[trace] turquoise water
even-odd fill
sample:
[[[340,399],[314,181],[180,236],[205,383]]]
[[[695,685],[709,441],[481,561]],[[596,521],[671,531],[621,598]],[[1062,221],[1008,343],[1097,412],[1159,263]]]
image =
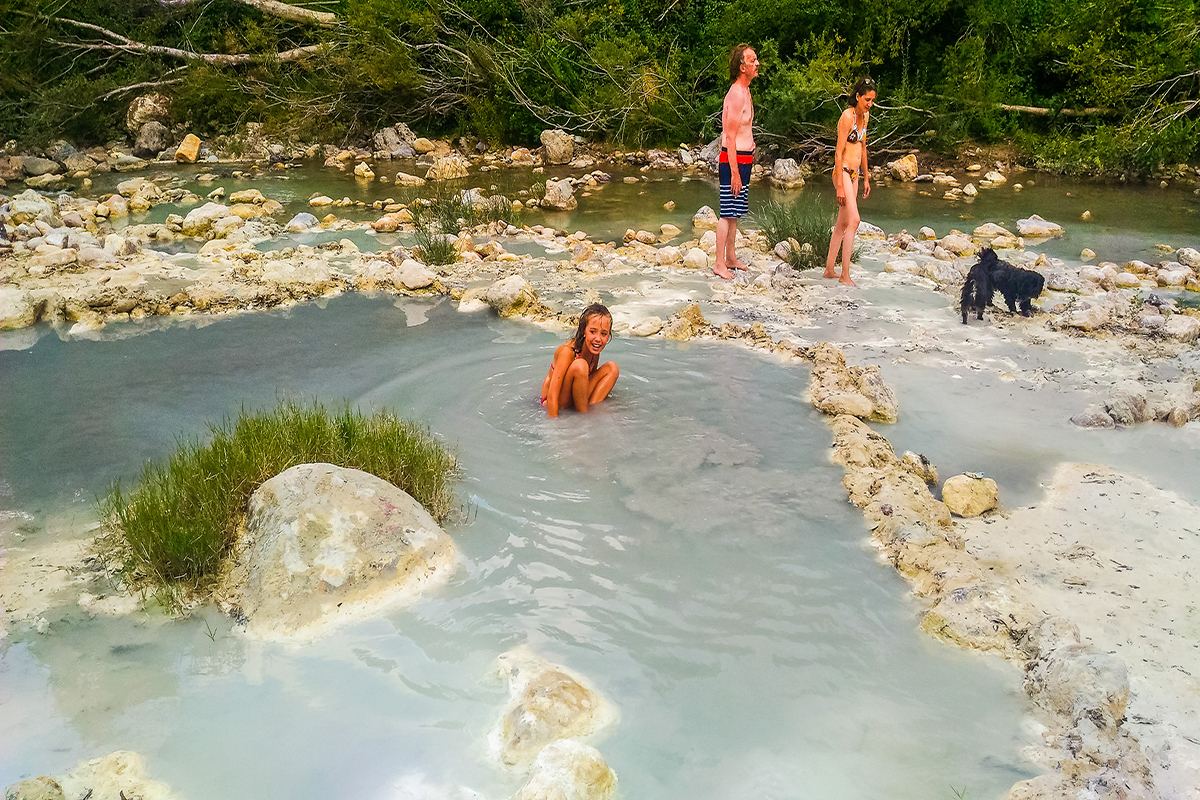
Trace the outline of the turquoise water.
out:
[[[845,501],[841,470],[826,460],[831,438],[824,418],[801,400],[808,370],[725,345],[616,339],[605,352],[623,368],[619,388],[594,414],[546,419],[535,399],[558,337],[523,324],[457,314],[451,304],[349,296],[286,311],[227,317],[201,327],[179,324],[141,336],[105,341],[65,341],[46,335],[29,349],[0,351],[0,501],[28,515],[17,539],[10,523],[2,544],[43,543],[88,525],[88,500],[114,479],[133,477],[143,459],[164,455],[177,435],[202,435],[207,421],[284,396],[393,408],[427,423],[457,450],[463,464],[462,519],[449,528],[464,557],[451,583],[415,606],[346,628],[310,646],[291,648],[248,641],[212,611],[181,619],[140,616],[89,620],[74,606],[52,610],[43,635],[16,627],[0,645],[0,785],[34,774],[61,774],[79,761],[125,747],[147,755],[150,772],[187,798],[451,796],[437,786],[465,785],[490,798],[507,797],[520,783],[486,761],[484,738],[505,704],[506,689],[488,677],[497,654],[520,643],[587,676],[620,709],[621,723],[596,745],[619,775],[625,797],[951,798],[951,785],[973,797],[998,798],[1029,770],[1020,757],[1024,702],[1017,670],[999,661],[942,646],[916,630],[920,605],[908,597],[906,584],[868,548],[862,516]],[[145,330],[130,322],[105,333]]]

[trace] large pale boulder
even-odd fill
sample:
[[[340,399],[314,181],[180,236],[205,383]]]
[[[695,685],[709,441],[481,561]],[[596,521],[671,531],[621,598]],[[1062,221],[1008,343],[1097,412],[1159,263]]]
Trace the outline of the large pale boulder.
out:
[[[716,213],[710,206],[702,206],[693,217],[693,227],[700,230],[715,230],[718,222],[718,218]]]
[[[457,155],[449,155],[437,158],[429,169],[425,177],[428,180],[445,180],[463,178],[468,175],[469,162]]]
[[[616,709],[590,686],[584,678],[563,666],[552,663],[522,646],[499,656],[497,667],[499,675],[508,680],[510,697],[509,702],[489,737],[492,750],[502,764],[523,769],[533,762],[545,747],[558,740],[585,737],[611,725],[617,721]]]
[[[537,294],[530,283],[523,277],[519,275],[512,275],[491,284],[485,291],[482,299],[502,317],[517,315],[536,304],[538,299]]]
[[[1062,226],[1046,220],[1035,214],[1028,218],[1018,220],[1018,232],[1021,236],[1037,238],[1060,236],[1064,231]]]
[[[1013,597],[1007,586],[984,583],[976,583],[972,585],[958,587],[942,595],[932,608],[924,615],[920,624],[921,629],[935,637],[968,649],[994,651],[1014,660],[1022,661],[1018,643],[1040,618],[1040,613],[1031,606]]]
[[[394,285],[399,289],[417,290],[429,287],[436,279],[436,274],[426,266],[412,259],[406,259],[396,270],[394,276]]]
[[[1012,237],[1011,232],[998,224],[989,222],[975,228],[973,232],[973,236],[978,239],[991,240],[997,237]]]
[[[1124,721],[1129,698],[1129,684],[1126,666],[1120,658],[1106,653],[1100,653],[1083,644],[1068,644],[1054,649],[1031,662],[1027,671],[1026,690],[1040,706],[1078,723],[1085,720],[1103,731],[1115,732],[1118,725]]]
[[[567,164],[573,159],[575,145],[573,136],[564,131],[555,129],[556,130],[544,130],[539,137],[543,146],[544,158],[548,164]]]
[[[144,125],[152,121],[162,123],[169,117],[172,105],[171,98],[161,93],[156,92],[137,97],[129,105],[126,116],[126,130],[131,134],[136,135]]]
[[[285,226],[285,230],[289,232],[301,232],[315,227],[319,225],[319,220],[313,215],[307,212],[300,212],[293,217]]]
[[[134,155],[143,158],[154,158],[167,147],[169,131],[161,122],[151,121],[143,125],[138,131],[133,148]]]
[[[671,340],[686,341],[711,324],[703,316],[699,305],[695,303],[690,303],[670,317],[661,330],[663,337]]]
[[[1098,303],[1094,303],[1073,309],[1066,314],[1061,323],[1063,327],[1074,328],[1086,331],[1095,331],[1110,322],[1110,313],[1107,306]]]
[[[185,236],[200,237],[206,235],[219,220],[229,216],[229,208],[221,204],[210,202],[189,212],[182,222],[181,231]]]
[[[998,484],[992,479],[979,475],[964,473],[947,479],[942,489],[942,501],[953,514],[964,518],[977,516],[996,507],[998,503]]]
[[[4,800],[66,800],[59,782],[48,776],[39,777],[22,780],[7,787],[4,794]]]
[[[548,179],[545,183],[546,188],[544,197],[540,202],[541,207],[557,210],[572,210],[578,207],[578,202],[574,196],[574,189],[570,182],[566,180],[556,181]]]
[[[420,504],[400,489],[366,472],[319,463],[297,465],[263,483],[252,495],[244,534],[235,550],[235,565],[217,595],[226,610],[246,619],[248,632],[265,639],[288,640],[313,638],[341,620],[416,598],[421,591],[447,579],[455,563],[455,544]]]
[[[1195,269],[1200,267],[1200,253],[1197,249],[1184,247],[1177,251],[1175,255],[1176,260],[1183,265]]]
[[[859,418],[885,422],[895,422],[898,418],[898,407],[894,391],[884,383],[879,366],[860,367],[847,365],[840,349],[824,341],[813,350],[813,369],[810,377],[809,392],[813,405],[827,414],[834,415],[848,414]]]
[[[34,324],[38,315],[37,307],[29,293],[16,287],[0,285],[0,330],[23,328]]]
[[[1184,314],[1172,314],[1167,320],[1162,330],[1166,337],[1188,343],[1195,343],[1200,337],[1200,318]]]
[[[32,223],[38,220],[49,222],[52,218],[54,213],[54,206],[34,190],[28,189],[13,197],[9,204],[9,219],[13,224]]]
[[[909,182],[914,181],[918,174],[918,165],[916,156],[912,154],[907,155],[889,164],[892,177],[897,180]]]
[[[167,784],[150,779],[147,775],[145,758],[136,752],[128,751],[116,751],[106,756],[81,763],[67,775],[56,779],[64,796],[71,800],[87,797],[91,800],[168,800],[177,796]]]
[[[546,746],[539,754],[534,763],[529,779],[511,800],[609,800],[616,794],[617,774],[610,768],[597,750],[572,739],[564,739]]]
[[[197,161],[201,144],[201,140],[195,134],[187,134],[177,149],[175,155],[175,161],[182,163],[194,163]]]
[[[802,187],[805,182],[802,171],[795,159],[785,158],[775,160],[770,176],[771,183],[783,188],[788,189]]]
[[[46,176],[60,171],[59,164],[53,160],[39,157],[29,156],[15,157],[10,162],[19,165],[23,174],[28,177]]]
[[[708,268],[708,256],[701,248],[693,247],[688,249],[687,253],[683,257],[683,265],[688,268],[704,270]]]

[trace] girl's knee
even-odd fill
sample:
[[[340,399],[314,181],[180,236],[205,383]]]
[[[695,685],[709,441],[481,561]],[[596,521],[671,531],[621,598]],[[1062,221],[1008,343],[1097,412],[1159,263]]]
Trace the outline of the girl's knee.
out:
[[[856,232],[861,221],[861,218],[859,214],[853,212],[847,215],[845,229]]]
[[[573,377],[586,376],[588,375],[589,369],[587,362],[581,358],[577,358],[572,363],[567,370],[567,374]]]
[[[619,376],[619,368],[616,363],[611,361],[603,365],[602,369],[606,370],[606,374],[611,376],[614,380]]]

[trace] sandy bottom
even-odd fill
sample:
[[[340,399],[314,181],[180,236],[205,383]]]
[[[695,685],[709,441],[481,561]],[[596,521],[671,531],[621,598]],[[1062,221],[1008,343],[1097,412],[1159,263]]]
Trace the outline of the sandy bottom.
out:
[[[1103,466],[1068,463],[1059,464],[1040,504],[959,523],[969,551],[1001,579],[1018,585],[1022,598],[1047,613],[1073,620],[1087,642],[1124,660],[1128,668],[1131,692],[1127,724],[1139,739],[1154,768],[1156,785],[1163,797],[1173,800],[1200,800],[1200,562],[1200,508],[1141,479],[1119,474]]]

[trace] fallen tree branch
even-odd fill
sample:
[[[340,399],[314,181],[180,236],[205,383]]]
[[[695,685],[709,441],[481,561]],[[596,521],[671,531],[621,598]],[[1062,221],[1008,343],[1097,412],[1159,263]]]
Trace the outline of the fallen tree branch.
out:
[[[1100,108],[1066,109],[1057,109],[1005,104],[1001,103],[997,105],[1001,110],[1044,116],[1055,114],[1065,116],[1101,116],[1114,113],[1112,109]]]
[[[316,11],[273,0],[235,0],[235,1],[254,8],[265,14],[294,22],[315,24],[325,27],[332,27],[340,22],[334,13]],[[189,6],[199,2],[207,2],[207,0],[158,0],[159,5],[168,8],[177,8]]]
[[[96,32],[111,41],[72,42],[54,41],[55,44],[75,49],[112,51],[151,54],[183,60],[196,61],[224,66],[232,66],[275,61],[286,62],[294,61],[324,52],[329,46],[324,44],[299,47],[277,53],[261,54],[220,54],[202,53],[170,47],[138,42],[99,26],[70,19],[49,18],[56,22],[71,25]]]
[[[174,78],[143,82],[120,87],[110,91],[97,97],[96,102],[101,101],[122,93],[138,89],[154,87],[173,84],[181,82],[184,78]],[[179,67],[164,74],[170,75],[185,69],[187,67]]]

